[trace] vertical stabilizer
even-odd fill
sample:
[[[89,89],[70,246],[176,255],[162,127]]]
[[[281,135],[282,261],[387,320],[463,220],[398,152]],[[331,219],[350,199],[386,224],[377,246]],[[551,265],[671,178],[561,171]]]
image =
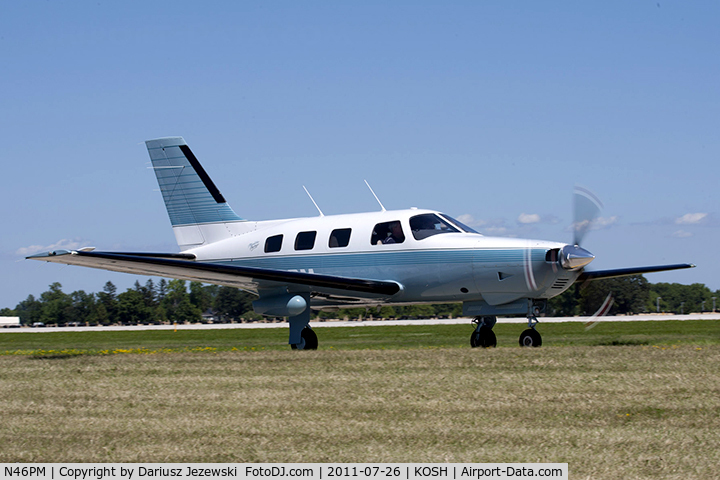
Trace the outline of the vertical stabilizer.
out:
[[[190,149],[182,137],[169,137],[145,141],[171,223],[180,247],[185,249],[216,241],[214,233],[226,229],[218,229],[213,226],[243,221],[231,208]]]

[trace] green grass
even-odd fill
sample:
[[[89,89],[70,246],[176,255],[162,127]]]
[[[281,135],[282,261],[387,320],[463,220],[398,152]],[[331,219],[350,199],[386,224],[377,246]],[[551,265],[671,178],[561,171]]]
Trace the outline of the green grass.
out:
[[[321,350],[314,352],[290,351],[284,329],[162,332],[14,333],[0,334],[0,354],[1,462],[568,462],[572,478],[716,478],[720,455],[720,347],[717,321],[605,323],[587,332],[578,324],[540,324],[545,346],[536,350],[516,347],[521,325],[497,325],[500,349],[469,349],[470,325],[449,326],[318,328]]]
[[[216,351],[249,350],[287,350],[287,328],[264,329],[180,330],[162,330],[106,332],[72,332],[50,329],[37,333],[0,333],[0,354],[53,354],[92,354],[185,351],[209,349]],[[720,321],[708,320],[689,321],[631,322],[604,322],[587,332],[581,322],[559,323],[541,323],[537,328],[542,333],[544,346],[694,345],[720,345]],[[375,326],[351,327],[316,327],[321,350],[436,348],[468,348],[472,325]],[[518,345],[518,336],[526,325],[498,323],[495,327],[499,347],[514,347]]]

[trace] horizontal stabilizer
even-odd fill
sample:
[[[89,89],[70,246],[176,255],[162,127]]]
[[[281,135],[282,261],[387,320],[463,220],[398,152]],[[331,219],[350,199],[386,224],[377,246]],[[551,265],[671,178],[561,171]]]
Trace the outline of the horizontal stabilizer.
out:
[[[391,296],[401,291],[401,285],[396,282],[342,277],[301,272],[297,272],[231,265],[226,263],[193,262],[194,254],[173,254],[91,252],[60,250],[30,256],[29,259],[89,267],[121,272],[153,276],[168,277],[236,287],[256,293],[259,288],[268,288],[292,285],[304,286],[311,291],[344,291],[345,295],[352,296],[347,292],[355,292],[366,295]]]
[[[584,272],[578,277],[577,282],[581,283],[583,282],[597,280],[601,279],[643,274],[690,268],[694,268],[696,266],[692,264],[673,264],[670,265],[624,268],[608,270],[593,271],[589,272]]]

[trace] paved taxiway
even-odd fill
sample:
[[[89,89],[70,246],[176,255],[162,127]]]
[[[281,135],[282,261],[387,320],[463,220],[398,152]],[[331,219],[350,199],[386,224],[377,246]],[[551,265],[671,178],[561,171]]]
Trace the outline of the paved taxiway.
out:
[[[20,328],[0,328],[0,333],[37,333],[60,332],[103,331],[176,330],[220,329],[267,328],[288,328],[288,322],[263,323],[259,321],[250,323],[218,324],[149,325],[125,326],[68,327]],[[603,322],[616,321],[630,322],[635,321],[702,320],[720,320],[720,313],[706,313],[702,314],[674,315],[654,315],[610,316],[593,319],[589,317],[539,317],[540,323],[580,322],[585,323],[594,320]],[[314,321],[310,322],[311,327],[317,328],[324,327],[347,327],[386,326],[456,324],[471,324],[471,318],[455,318],[453,319],[417,319],[395,320],[325,321],[324,322]],[[497,323],[506,323],[523,324],[527,323],[527,319],[523,317],[515,317],[505,318],[499,317]]]

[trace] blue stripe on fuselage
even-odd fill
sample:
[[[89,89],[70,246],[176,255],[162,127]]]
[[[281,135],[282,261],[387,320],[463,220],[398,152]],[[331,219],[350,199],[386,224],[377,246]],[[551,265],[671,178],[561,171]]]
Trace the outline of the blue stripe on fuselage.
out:
[[[318,272],[329,273],[333,271],[350,269],[395,266],[408,266],[454,264],[475,264],[481,266],[491,266],[495,264],[523,264],[525,249],[470,249],[456,250],[409,250],[386,252],[339,253],[323,254],[283,255],[215,261],[216,263],[282,270],[300,269],[304,270],[313,269]],[[532,249],[531,258],[533,262],[545,260],[545,249]]]

